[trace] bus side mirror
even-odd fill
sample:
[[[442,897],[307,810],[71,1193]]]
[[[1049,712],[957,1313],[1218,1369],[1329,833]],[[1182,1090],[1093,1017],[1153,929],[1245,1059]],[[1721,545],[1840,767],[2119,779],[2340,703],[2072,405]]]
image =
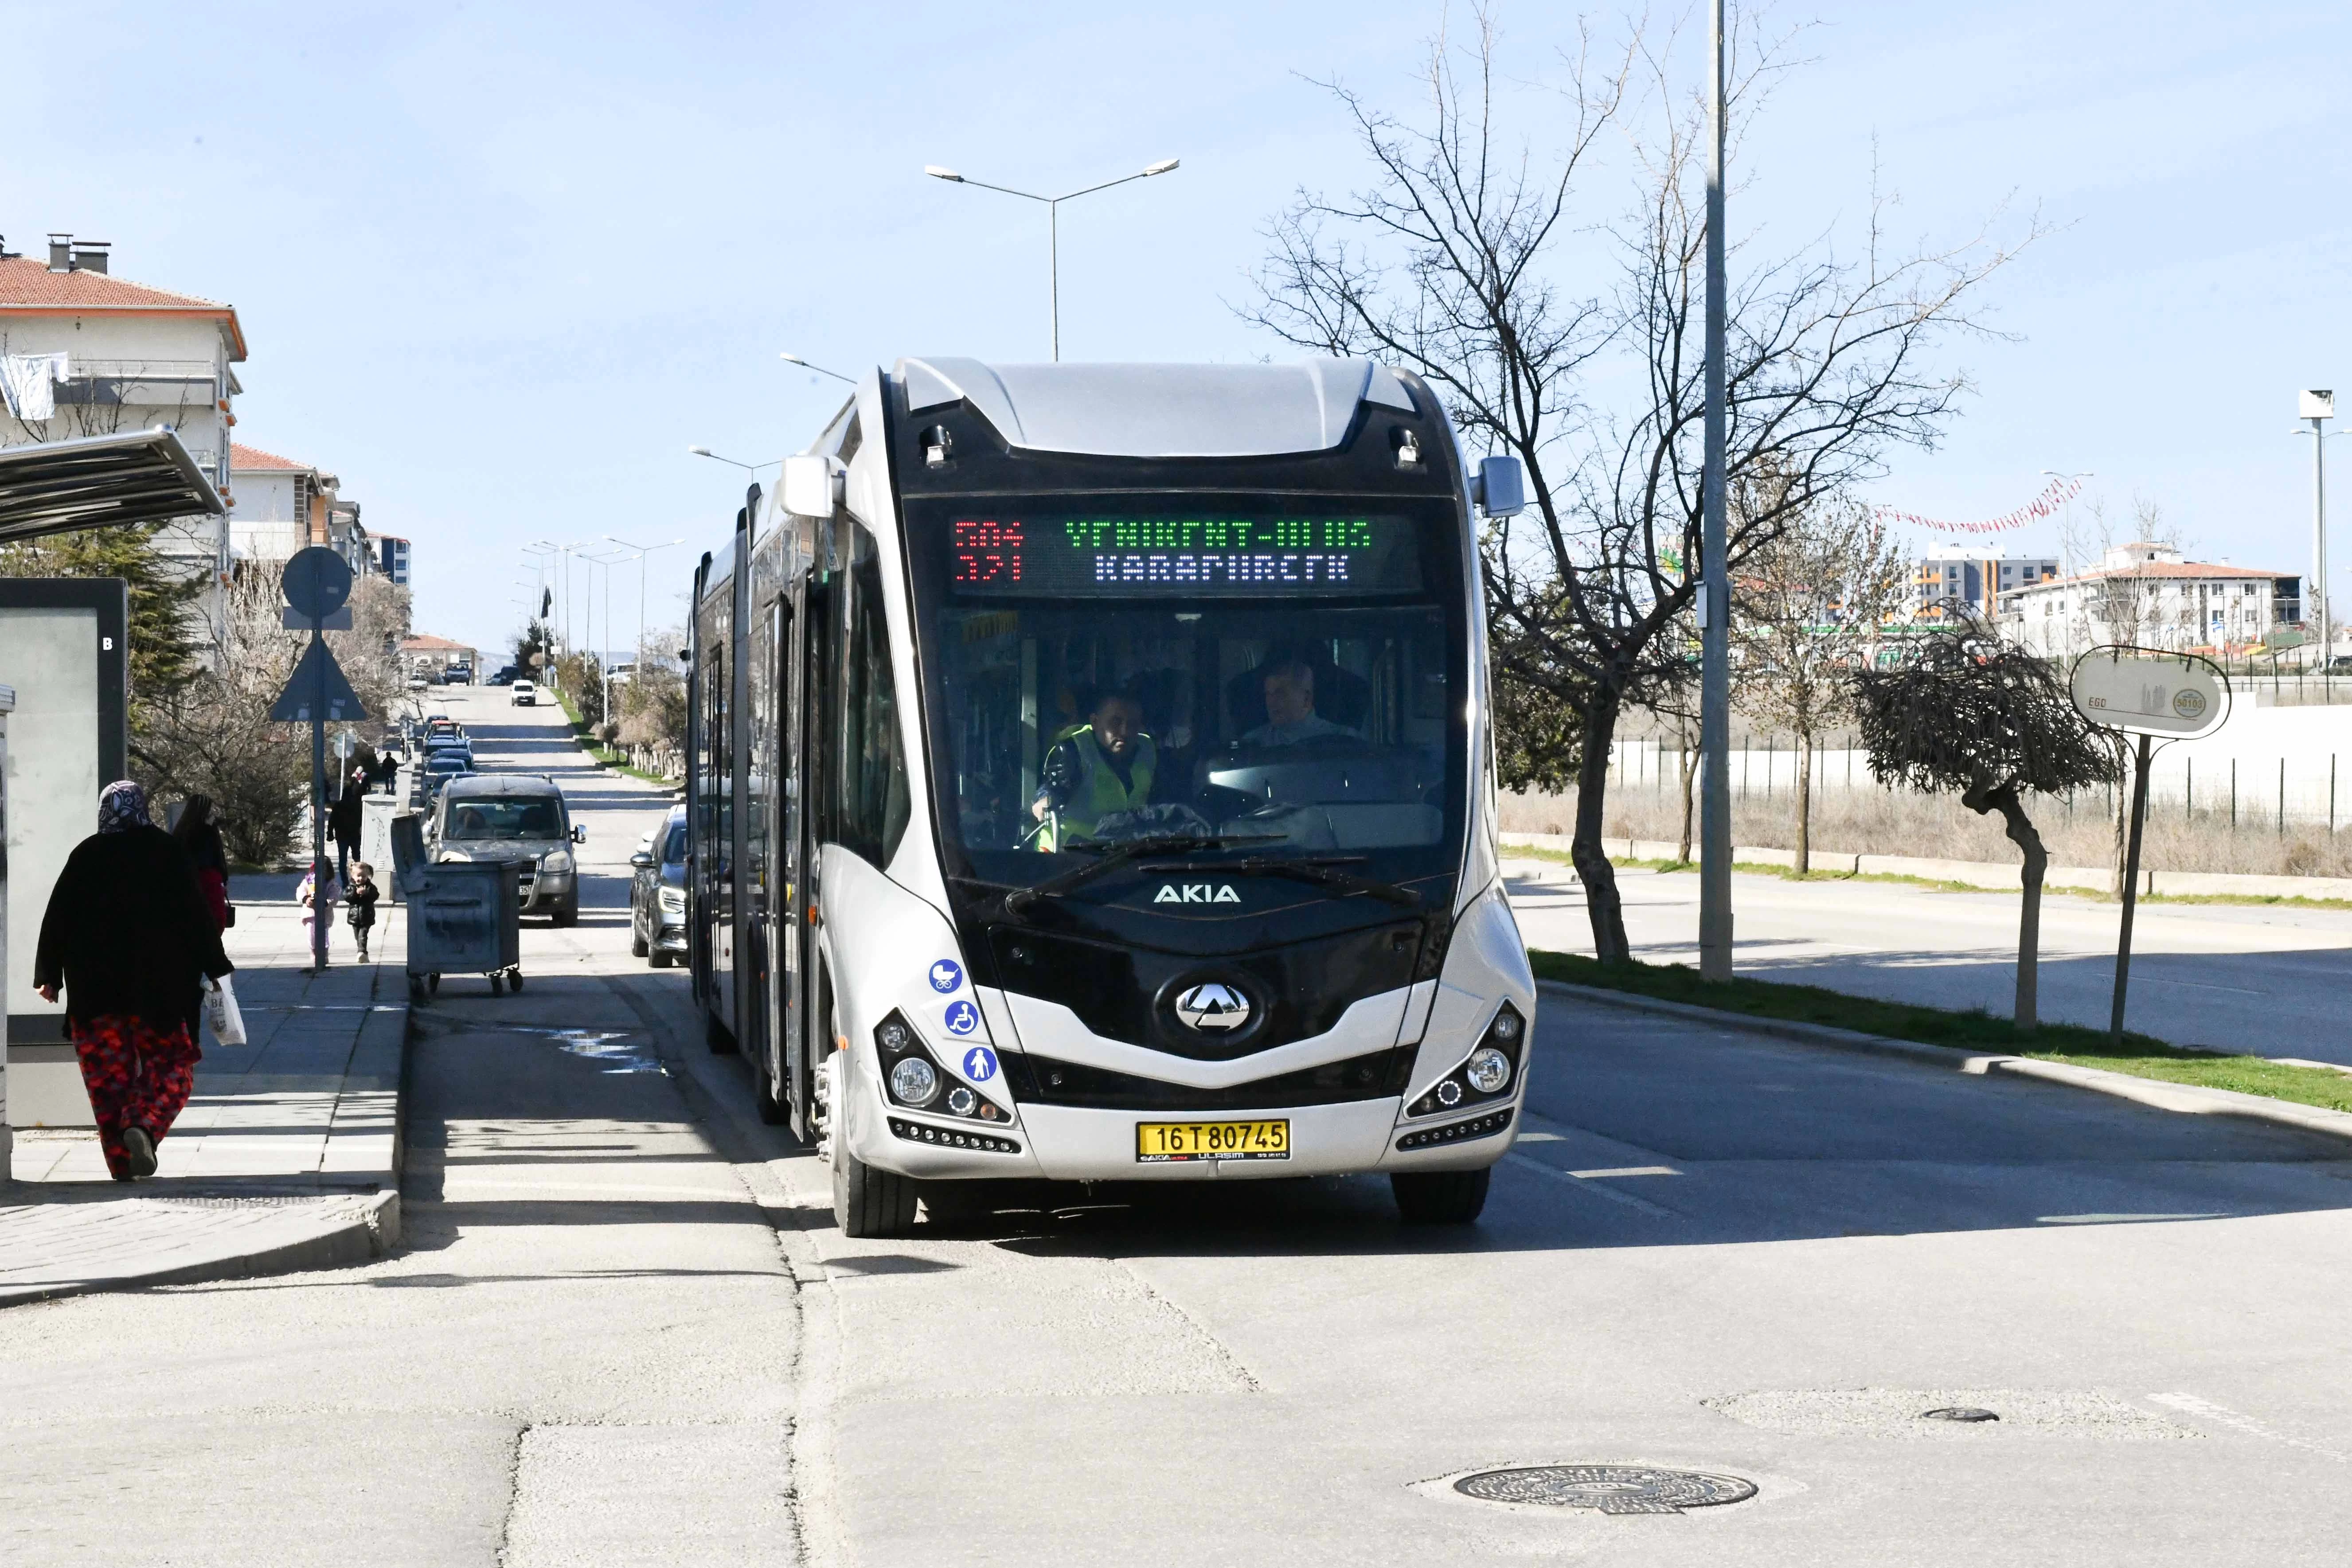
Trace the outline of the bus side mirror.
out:
[[[1526,507],[1524,470],[1517,456],[1492,455],[1482,458],[1470,481],[1470,498],[1486,517],[1506,517],[1517,515]]]
[[[783,459],[782,484],[784,509],[796,515],[816,518],[831,517],[837,512],[846,474],[834,458],[822,455],[800,455]]]

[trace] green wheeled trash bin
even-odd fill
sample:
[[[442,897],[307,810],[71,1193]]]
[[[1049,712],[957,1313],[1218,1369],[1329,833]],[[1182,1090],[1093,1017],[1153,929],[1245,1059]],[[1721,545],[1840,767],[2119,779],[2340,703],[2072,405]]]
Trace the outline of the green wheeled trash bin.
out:
[[[420,818],[405,815],[392,824],[395,867],[407,915],[406,969],[412,999],[437,991],[444,975],[479,973],[488,977],[493,996],[523,987],[519,959],[520,866],[517,862],[427,862],[424,855]]]

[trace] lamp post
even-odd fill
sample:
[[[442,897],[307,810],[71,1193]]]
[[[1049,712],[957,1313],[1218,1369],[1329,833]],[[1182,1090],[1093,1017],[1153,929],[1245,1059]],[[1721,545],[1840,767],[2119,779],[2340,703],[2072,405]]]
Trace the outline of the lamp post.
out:
[[[1726,80],[1724,0],[1711,0],[1706,235],[1705,396],[1701,610],[1702,690],[1701,902],[1699,922],[1700,973],[1706,982],[1725,983],[1733,977],[1733,933],[1728,753],[1728,632],[1726,388],[1727,300],[1725,222]]]
[[[853,385],[856,385],[855,378],[819,365],[790,352],[780,353],[780,359],[788,363],[793,364]]]
[[[743,468],[750,472],[756,472],[760,469],[779,465],[782,459],[771,460],[758,464],[748,464],[718,454],[706,447],[698,445],[688,448],[689,454]]]
[[[1047,196],[967,178],[952,170],[936,165],[926,165],[924,174],[950,183],[971,185],[1041,203],[1049,208],[1049,308],[1053,361],[1059,361],[1058,308],[1058,205],[1064,202],[1121,184],[1173,172],[1181,165],[1178,159],[1168,159],[1150,164],[1139,172],[1057,196]]]
[[[591,564],[605,567],[604,603],[605,616],[604,644],[598,652],[603,698],[600,712],[600,726],[610,724],[612,719],[612,696],[611,643],[613,632],[611,622],[611,568],[614,563],[628,559],[625,551],[607,555],[583,555]]]
[[[661,549],[685,544],[685,539],[679,538],[657,544],[641,546],[607,535],[606,539],[634,552],[640,568],[640,598],[636,641],[633,657],[634,665],[642,666],[645,652],[646,572],[646,559],[650,554]],[[638,678],[638,673],[633,673],[633,680]]]
[[[2304,390],[2299,396],[2298,416],[2308,423],[2308,430],[2297,427],[2297,434],[2308,434],[2314,438],[2314,515],[2313,578],[2306,590],[2305,620],[2317,630],[2322,672],[2327,669],[2332,650],[2327,599],[2327,550],[2325,478],[2325,422],[2333,417],[2333,390]]]

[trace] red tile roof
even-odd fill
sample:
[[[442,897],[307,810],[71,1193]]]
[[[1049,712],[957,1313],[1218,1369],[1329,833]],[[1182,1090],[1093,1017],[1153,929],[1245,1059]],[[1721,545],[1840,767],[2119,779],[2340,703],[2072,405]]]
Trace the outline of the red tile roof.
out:
[[[240,443],[233,443],[231,448],[232,472],[267,470],[305,472],[316,472],[315,465],[299,462]]]
[[[85,269],[53,273],[44,260],[22,256],[0,259],[0,312],[27,310],[75,311],[87,314],[145,312],[216,317],[226,320],[233,346],[232,359],[242,361],[246,358],[244,340],[232,305],[160,289],[111,275]]]
[[[427,652],[477,652],[472,646],[429,634],[417,634],[404,639],[400,645],[403,652],[412,653]]]
[[[2126,568],[2095,568],[2070,578],[2055,579],[2027,585],[2016,591],[2059,587],[2092,580],[2115,577],[2209,580],[2230,579],[2272,579],[2294,574],[2215,563],[2173,562],[2144,562]]]

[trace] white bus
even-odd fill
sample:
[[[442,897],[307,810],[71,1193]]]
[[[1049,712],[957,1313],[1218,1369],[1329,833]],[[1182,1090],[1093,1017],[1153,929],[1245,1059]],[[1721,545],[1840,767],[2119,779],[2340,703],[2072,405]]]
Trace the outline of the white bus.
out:
[[[1535,986],[1497,873],[1485,636],[1472,506],[1518,507],[1519,468],[1506,457],[1466,469],[1438,400],[1418,379],[1362,360],[1274,366],[1012,364],[911,359],[871,374],[769,497],[752,488],[728,549],[697,570],[690,675],[688,932],[694,988],[713,1048],[751,1057],[763,1117],[789,1124],[830,1161],[837,1221],[853,1237],[903,1234],[926,1197],[946,1212],[974,1180],[1174,1181],[1385,1172],[1407,1219],[1470,1222],[1513,1133],[1525,1080]]]

